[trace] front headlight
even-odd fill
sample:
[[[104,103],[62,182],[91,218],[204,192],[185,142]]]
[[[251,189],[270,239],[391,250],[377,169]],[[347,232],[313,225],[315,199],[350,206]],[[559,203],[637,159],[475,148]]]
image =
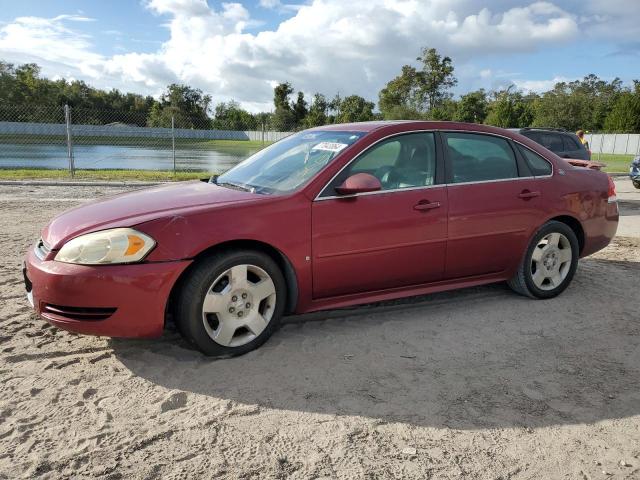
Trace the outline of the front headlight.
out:
[[[56,255],[54,260],[62,262],[88,265],[129,263],[141,261],[153,248],[156,243],[152,238],[131,228],[116,228],[79,236],[65,243]]]

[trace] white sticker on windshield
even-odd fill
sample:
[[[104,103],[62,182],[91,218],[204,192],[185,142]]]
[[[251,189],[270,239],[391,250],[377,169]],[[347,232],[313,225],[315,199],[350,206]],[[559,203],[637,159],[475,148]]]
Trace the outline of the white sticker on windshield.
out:
[[[348,144],[339,143],[331,142],[322,142],[312,147],[312,150],[321,150],[335,152],[339,152],[348,146]]]

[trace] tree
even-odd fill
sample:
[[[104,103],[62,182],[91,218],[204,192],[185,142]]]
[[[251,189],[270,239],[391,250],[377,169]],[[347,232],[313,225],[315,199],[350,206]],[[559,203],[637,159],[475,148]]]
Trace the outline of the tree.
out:
[[[373,120],[374,116],[373,112],[374,104],[357,95],[351,95],[343,99],[340,106],[340,113],[337,122],[339,123],[360,122]]]
[[[334,97],[328,104],[328,110],[329,114],[328,115],[330,123],[335,123],[339,117],[341,112],[342,98],[338,92]]]
[[[615,103],[612,109],[606,118],[604,125],[605,130],[610,132],[625,133],[633,133],[640,132],[640,81],[634,79],[634,90],[621,93]]]
[[[451,121],[454,119],[457,109],[458,102],[452,99],[447,99],[442,101],[439,105],[431,109],[428,114],[427,118],[431,120],[442,121]]]
[[[149,114],[148,125],[155,127],[171,127],[171,120],[173,116],[175,128],[207,129],[211,127],[211,122],[208,116],[208,112],[211,100],[210,95],[204,95],[202,91],[182,84],[171,84],[161,97],[158,108],[154,106]]]
[[[304,92],[298,92],[297,98],[296,102],[292,104],[292,108],[294,115],[295,120],[297,125],[302,125],[303,122],[308,112],[307,107],[307,103],[304,98]]]
[[[308,112],[304,120],[304,126],[307,128],[324,125],[328,123],[329,119],[327,113],[329,108],[328,103],[324,95],[317,93],[313,96],[313,100]]]
[[[290,110],[289,97],[293,92],[293,88],[289,82],[285,82],[277,85],[274,89],[274,106],[276,111],[279,109],[286,110]]]
[[[401,74],[389,82],[379,93],[379,108],[385,119],[401,119],[405,117],[414,119],[420,118],[422,107],[420,100],[418,74],[416,68],[408,65],[404,65],[401,70]]]
[[[385,118],[397,118],[401,115],[405,115],[410,118],[419,118],[427,114],[431,117],[441,115],[450,105],[445,106],[444,102],[453,98],[449,90],[457,84],[457,80],[453,74],[454,68],[450,57],[443,57],[434,49],[423,48],[422,53],[417,59],[421,64],[420,70],[407,64],[402,67],[400,75],[391,80],[379,93],[379,108]],[[434,111],[440,109],[438,113]]]
[[[274,101],[275,111],[270,120],[270,128],[279,131],[288,131],[296,127],[296,118],[290,104],[289,97],[293,92],[293,88],[289,82],[285,82],[277,85],[274,89]]]
[[[488,105],[487,95],[483,88],[481,89],[461,96],[457,106],[454,118],[457,121],[473,123],[483,123],[487,116],[489,103]]]
[[[215,106],[215,110],[213,124],[213,129],[230,130],[254,130],[258,128],[258,124],[255,117],[247,111],[241,108],[237,102],[232,100],[226,103],[222,102]]]
[[[599,130],[603,128],[605,119],[622,91],[622,81],[617,78],[610,82],[604,81],[593,75],[589,75],[580,80],[569,82],[557,82],[553,89],[546,92],[536,101],[535,110],[534,126],[559,127],[574,131],[580,129]]]
[[[453,74],[454,70],[452,60],[449,56],[442,57],[438,54],[437,50],[433,48],[423,48],[422,55],[416,59],[422,62],[423,66],[421,72],[419,72],[420,88],[420,94],[423,103],[427,104],[427,110],[437,107],[446,99],[452,98],[452,94],[448,91],[457,84],[457,80]]]
[[[494,100],[490,105],[488,114],[485,120],[485,124],[506,128],[520,128],[529,126],[533,120],[534,113],[532,102],[532,97],[527,97],[523,96],[522,92],[513,90],[514,86],[512,85],[505,90],[493,93]]]

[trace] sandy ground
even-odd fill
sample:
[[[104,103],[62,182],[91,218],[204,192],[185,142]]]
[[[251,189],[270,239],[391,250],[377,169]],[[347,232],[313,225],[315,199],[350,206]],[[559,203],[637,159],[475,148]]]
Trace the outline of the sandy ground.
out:
[[[188,348],[172,330],[159,340],[133,341],[77,336],[53,328],[33,315],[25,300],[20,270],[22,256],[52,215],[80,202],[123,189],[103,187],[0,187],[0,238],[4,253],[0,271],[0,478],[319,478],[640,479],[640,319],[637,294],[640,278],[640,193],[625,180],[617,181],[622,210],[620,235],[608,249],[582,261],[572,286],[560,297],[549,301],[533,301],[513,294],[502,284],[377,305],[290,318],[263,348],[239,358],[213,361]]]

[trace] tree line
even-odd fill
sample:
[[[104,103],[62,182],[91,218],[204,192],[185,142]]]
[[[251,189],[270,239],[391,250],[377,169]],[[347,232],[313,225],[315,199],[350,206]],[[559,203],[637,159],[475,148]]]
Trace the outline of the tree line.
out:
[[[108,91],[95,88],[80,80],[50,79],[41,76],[40,68],[35,64],[14,65],[0,61],[0,121],[62,122],[60,105],[68,104],[72,107],[74,123],[97,124],[121,123],[140,126],[170,127],[173,120],[176,128],[247,130],[265,129],[287,131],[329,124],[387,119],[449,120],[487,124],[505,128],[518,127],[550,127],[624,133],[640,133],[640,80],[634,80],[632,87],[625,87],[619,78],[608,81],[591,74],[580,80],[556,83],[552,89],[542,93],[526,93],[511,86],[505,89],[490,91],[479,89],[454,98],[452,90],[457,84],[453,60],[431,48],[424,48],[416,59],[417,65],[404,65],[397,76],[389,81],[379,93],[377,105],[358,95],[328,97],[316,92],[309,101],[287,81],[274,87],[272,112],[250,113],[233,100],[212,105],[211,96],[187,85],[170,84],[159,99],[113,89]]]

